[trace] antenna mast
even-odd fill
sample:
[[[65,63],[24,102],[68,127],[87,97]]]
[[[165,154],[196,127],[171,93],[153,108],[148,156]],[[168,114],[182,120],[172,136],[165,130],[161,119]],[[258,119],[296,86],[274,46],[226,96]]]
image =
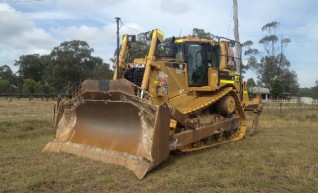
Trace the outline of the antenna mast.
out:
[[[119,66],[119,21],[122,19],[119,17],[114,18],[116,19],[117,27],[117,32],[116,30],[117,38],[117,51],[116,55],[117,53],[116,64],[116,79],[119,79],[120,78],[120,74],[118,73],[120,73]]]

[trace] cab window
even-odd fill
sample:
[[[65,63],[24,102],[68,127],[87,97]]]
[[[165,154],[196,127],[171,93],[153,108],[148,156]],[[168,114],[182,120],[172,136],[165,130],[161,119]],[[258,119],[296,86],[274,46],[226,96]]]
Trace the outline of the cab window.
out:
[[[219,47],[217,46],[213,46],[209,45],[207,49],[207,57],[208,67],[211,68],[211,67],[214,68],[219,68]]]
[[[202,73],[204,69],[203,60],[203,46],[199,44],[188,44],[187,49],[187,53],[188,73],[188,78],[189,86],[201,86],[202,84]]]

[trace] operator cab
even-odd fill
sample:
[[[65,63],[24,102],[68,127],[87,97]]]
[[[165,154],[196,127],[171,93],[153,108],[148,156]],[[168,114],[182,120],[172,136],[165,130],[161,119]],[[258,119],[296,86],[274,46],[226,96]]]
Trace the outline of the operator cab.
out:
[[[159,45],[160,57],[168,57],[173,58],[177,61],[181,61],[186,63],[187,65],[188,79],[188,83],[190,87],[199,87],[208,85],[208,67],[213,68],[211,67],[218,68],[219,66],[219,49],[217,45],[213,46],[208,42],[192,41],[184,41],[181,39],[175,41],[174,42],[172,38],[172,41],[168,43]]]
[[[214,46],[209,43],[205,42],[185,42],[176,46],[180,48],[178,49],[177,56],[182,56],[182,51],[183,53],[184,60],[187,64],[188,74],[188,82],[190,87],[199,87],[208,85],[208,68],[219,68],[219,51],[218,46]]]
[[[183,62],[187,64],[188,87],[205,87],[203,86],[220,87],[220,78],[226,80],[233,81],[239,77],[240,77],[237,66],[236,61],[238,58],[234,58],[234,53],[232,47],[235,46],[235,42],[231,40],[223,41],[216,41],[197,38],[187,37],[183,39],[174,40],[174,38],[168,43],[159,45],[159,53],[161,58],[172,58],[178,62]]]

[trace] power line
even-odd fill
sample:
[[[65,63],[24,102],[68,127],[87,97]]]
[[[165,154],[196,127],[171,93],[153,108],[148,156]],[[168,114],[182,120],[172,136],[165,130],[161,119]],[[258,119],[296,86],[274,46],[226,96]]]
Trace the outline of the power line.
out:
[[[44,0],[17,0],[9,2],[10,1],[3,0],[5,1],[0,1],[0,4],[8,3],[6,4],[13,3],[26,3],[39,2]]]
[[[233,17],[233,13],[234,7],[232,4],[232,9],[229,15],[230,15],[230,18],[227,32],[227,37],[229,37],[229,31],[232,23]]]

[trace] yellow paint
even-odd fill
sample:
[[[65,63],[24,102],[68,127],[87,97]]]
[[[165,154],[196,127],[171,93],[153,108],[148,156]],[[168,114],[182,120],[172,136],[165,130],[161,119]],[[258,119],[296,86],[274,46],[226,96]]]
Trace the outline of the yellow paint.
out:
[[[185,41],[183,39],[179,39],[174,42],[180,43],[183,43]]]
[[[161,30],[155,29],[157,30],[153,30],[153,33],[151,42],[148,54],[145,65],[145,69],[143,79],[141,86],[142,91],[143,90],[147,90],[151,72],[151,64],[153,63],[156,49],[157,45],[158,44],[162,43],[163,39],[163,32],[159,31]]]
[[[220,82],[226,84],[234,84],[234,81],[232,80],[222,80],[221,78]]]
[[[162,37],[164,34],[161,30],[157,29],[156,28],[156,32],[160,34]]]

